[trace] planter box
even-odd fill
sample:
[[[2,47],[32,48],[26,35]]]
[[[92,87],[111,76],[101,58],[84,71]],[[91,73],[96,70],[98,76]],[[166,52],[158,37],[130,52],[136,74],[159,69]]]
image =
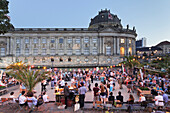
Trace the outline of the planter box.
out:
[[[138,91],[137,94],[139,97],[142,92],[144,95],[150,95],[151,94],[151,90],[142,90],[138,88],[137,91]]]

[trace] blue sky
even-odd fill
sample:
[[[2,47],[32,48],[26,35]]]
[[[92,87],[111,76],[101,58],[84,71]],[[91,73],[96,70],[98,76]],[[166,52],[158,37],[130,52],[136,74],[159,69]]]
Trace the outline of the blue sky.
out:
[[[153,46],[157,44],[161,41],[167,40],[170,41],[170,0],[9,0],[10,4],[9,5],[10,14],[12,23],[16,28],[20,27],[25,28],[25,27],[34,28],[45,27],[45,28],[49,27],[64,28],[75,28],[79,27],[82,28],[87,28],[90,22],[90,19],[97,15],[100,10],[105,8],[110,9],[111,13],[118,15],[121,20],[123,26],[125,27],[128,23],[131,29],[135,26],[138,34],[137,39],[144,37],[148,38],[147,39],[147,46]]]

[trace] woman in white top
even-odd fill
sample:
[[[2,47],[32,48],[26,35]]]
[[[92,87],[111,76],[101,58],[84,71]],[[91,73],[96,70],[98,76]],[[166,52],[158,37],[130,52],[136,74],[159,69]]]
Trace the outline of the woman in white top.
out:
[[[146,99],[142,93],[140,95],[139,102],[147,101],[146,100]]]
[[[47,96],[45,91],[43,94],[43,101],[45,102],[49,102],[48,98],[49,100],[49,98],[48,94]]]

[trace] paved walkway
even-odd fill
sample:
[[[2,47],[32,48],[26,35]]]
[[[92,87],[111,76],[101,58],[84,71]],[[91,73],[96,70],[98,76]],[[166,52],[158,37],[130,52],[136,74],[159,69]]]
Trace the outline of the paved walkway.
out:
[[[129,93],[127,93],[127,89],[125,85],[123,85],[123,89],[119,89],[119,86],[117,82],[116,81],[116,86],[114,92],[113,90],[113,94],[114,96],[118,95],[118,92],[121,91],[123,96],[124,96],[124,101],[127,101],[129,97]],[[54,90],[53,88],[52,90],[49,84],[47,87],[47,96],[48,94],[51,101],[55,101],[55,97]],[[88,91],[86,94],[85,102],[86,101],[92,101],[93,99],[93,91]],[[41,92],[41,85],[42,84],[38,83],[35,88],[36,92],[37,91],[36,95],[38,96]],[[136,91],[135,93],[130,93],[133,95],[135,99],[136,102],[139,98],[137,95]],[[14,96],[17,97],[18,97],[19,93],[19,89],[15,90],[14,91]],[[91,86],[91,88],[93,88],[95,83],[98,82],[96,83],[100,84],[100,81],[94,81],[94,82]],[[0,97],[8,97],[10,92],[6,94]],[[68,85],[69,85],[71,84],[69,80]]]

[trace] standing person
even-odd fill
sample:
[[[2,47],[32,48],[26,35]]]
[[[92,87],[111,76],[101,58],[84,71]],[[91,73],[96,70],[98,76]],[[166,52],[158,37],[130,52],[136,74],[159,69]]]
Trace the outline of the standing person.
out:
[[[94,94],[93,105],[93,109],[95,106],[95,102],[99,100],[99,94],[98,94],[100,89],[98,87],[98,83],[95,83],[95,87],[93,88]]]
[[[85,86],[84,87],[84,83],[81,83],[81,87],[78,89],[79,93],[79,96],[80,108],[83,108],[84,106],[85,92],[86,94],[87,90]]]
[[[93,83],[93,73],[92,72],[90,77],[91,79],[91,83]]]
[[[122,89],[124,88],[122,87],[123,79],[121,73],[118,80],[119,86],[119,88]]]
[[[46,91],[46,84],[47,84],[46,80],[43,80],[41,83],[42,88],[41,92]]]
[[[54,83],[55,77],[53,75],[51,78],[51,89],[55,88],[54,87]]]
[[[66,107],[65,105],[65,109],[67,109],[67,101],[70,91],[67,85],[67,82],[66,82],[64,87],[64,91],[65,103]]]
[[[104,104],[105,106],[106,98],[106,90],[103,84],[102,83],[101,87],[100,91],[101,89],[100,93],[101,91],[100,95],[101,101],[105,103]]]

